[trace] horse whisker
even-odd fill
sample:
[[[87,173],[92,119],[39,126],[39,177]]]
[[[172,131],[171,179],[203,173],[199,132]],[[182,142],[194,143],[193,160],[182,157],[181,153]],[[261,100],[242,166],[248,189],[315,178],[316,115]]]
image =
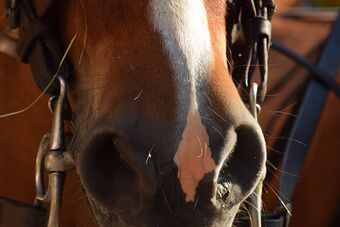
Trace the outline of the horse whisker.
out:
[[[267,161],[267,165],[268,163],[269,167],[273,168],[274,170],[278,170],[277,171],[288,175],[291,176],[298,178],[300,177],[300,176],[293,174],[290,173],[285,171],[281,170],[273,165],[268,159]]]
[[[266,97],[277,97],[282,95],[282,93],[278,93],[274,94],[266,94]]]
[[[211,108],[212,106],[212,102],[208,95],[207,96],[206,92],[202,91],[202,92],[206,97],[207,98],[210,105]]]
[[[298,102],[295,102],[282,109],[279,111],[284,111],[288,110],[294,106],[298,104]]]
[[[225,138],[221,132],[215,127],[213,126],[212,128],[221,136],[224,141],[225,139]]]
[[[243,202],[241,205],[243,209],[244,208],[247,215],[248,215],[250,222],[250,226],[252,226],[253,221],[249,210],[245,205]],[[246,202],[246,201],[247,200],[243,201]]]
[[[62,58],[59,63],[59,65],[56,72],[55,73],[52,78],[47,85],[39,95],[34,99],[32,103],[25,107],[20,110],[8,113],[2,114],[0,115],[0,119],[20,114],[30,109],[40,100],[50,87],[55,80],[59,74],[61,67],[65,60],[77,36],[77,34],[75,34],[71,40]]]
[[[283,154],[284,152],[279,151],[273,148],[268,145],[266,145],[267,148],[272,151],[280,154]]]
[[[268,111],[267,113],[275,115],[282,114],[283,115],[287,115],[295,118],[298,116],[296,115],[288,112],[280,111]]]
[[[290,211],[283,201],[274,189],[270,184],[265,182],[270,189],[271,189],[274,194],[279,200],[282,205],[290,216],[292,215]]]
[[[228,124],[232,124],[229,122],[214,110],[212,108],[208,107],[208,109],[222,120],[226,123]]]
[[[83,2],[83,0],[80,0],[80,4],[82,9],[83,15],[85,26],[84,36],[82,48],[78,63],[78,65],[80,65],[83,57],[86,44],[88,32],[88,23],[86,14],[85,9]]]
[[[201,151],[200,155],[197,156],[197,158],[201,158],[203,154],[203,148],[200,140],[197,134],[196,137],[200,147],[200,153]]]
[[[194,205],[193,209],[194,211],[196,207],[199,199],[199,195],[197,195],[197,198]]]
[[[174,213],[169,204],[163,189],[161,190],[166,204],[167,206],[167,207],[173,216],[174,214]]]
[[[262,213],[262,210],[259,210],[256,206],[249,202],[250,201],[245,200],[244,202],[246,203],[257,211],[261,213]],[[252,220],[249,209],[248,211],[249,217],[251,224],[252,227]]]
[[[264,136],[267,137],[273,138],[276,139],[288,140],[291,141],[296,142],[305,146],[307,146],[307,144],[303,143],[303,142],[292,138],[280,136],[276,137],[277,136],[272,136],[268,134],[265,134],[264,132]]]
[[[144,90],[143,88],[133,100],[134,101],[135,101],[140,97]]]
[[[147,164],[149,160],[149,159],[153,158],[152,157],[151,153],[155,146],[155,144],[154,142],[148,153],[145,164]]]

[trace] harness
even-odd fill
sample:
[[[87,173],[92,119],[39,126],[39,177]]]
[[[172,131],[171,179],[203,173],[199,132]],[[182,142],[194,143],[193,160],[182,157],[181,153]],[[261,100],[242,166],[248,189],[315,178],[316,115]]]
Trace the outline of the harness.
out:
[[[66,173],[74,168],[74,163],[66,147],[64,125],[68,115],[67,101],[65,97],[67,80],[72,73],[67,62],[63,60],[63,52],[44,18],[54,1],[48,0],[44,11],[39,15],[35,11],[30,0],[8,0],[7,10],[10,27],[14,29],[20,26],[20,35],[18,52],[22,62],[30,64],[36,82],[39,88],[43,90],[48,87],[47,91],[52,97],[49,103],[50,108],[53,113],[53,117],[51,133],[46,134],[41,141],[36,160],[36,197],[33,207],[8,199],[0,198],[0,210],[3,210],[0,219],[0,226],[11,226],[17,215],[21,217],[18,226],[42,226],[55,227],[59,226],[60,213],[63,185]],[[226,20],[227,33],[228,59],[233,59],[229,67],[236,85],[240,89],[240,94],[250,111],[256,119],[260,111],[260,104],[264,99],[267,91],[268,69],[268,50],[271,43],[271,21],[275,8],[273,0],[228,0],[230,5],[228,16]],[[289,222],[289,214],[281,207],[273,214],[261,215],[261,199],[262,181],[256,188],[255,192],[250,198],[252,223],[248,217],[239,218],[234,221],[236,226],[261,226],[275,227],[287,226]],[[283,171],[298,175],[303,164],[304,156],[300,156],[299,161],[294,168],[290,168],[296,152],[292,153],[288,144],[284,160]],[[334,89],[340,95],[339,86],[335,85],[332,78],[324,79],[324,72],[318,68],[309,67],[328,87],[320,86],[324,89],[323,94],[330,88]],[[286,207],[290,208],[290,198],[297,182],[290,183],[286,194],[283,189],[291,179],[286,179],[288,175],[281,175],[281,181],[280,190],[288,199],[284,202]],[[256,63],[260,65],[259,69],[260,73],[259,83],[253,78]],[[47,190],[44,186],[44,167],[49,174],[49,182]],[[338,19],[336,31],[332,32],[332,37],[339,37],[340,20]],[[333,48],[336,38],[331,38],[328,44]],[[296,122],[295,132],[301,125]],[[280,51],[280,47],[276,44],[272,46]],[[49,204],[49,212],[43,207]],[[329,49],[325,58],[329,59]],[[335,53],[340,54],[340,49]],[[296,138],[294,133],[291,138]],[[331,74],[335,74],[332,70]],[[47,86],[52,82],[51,86]]]

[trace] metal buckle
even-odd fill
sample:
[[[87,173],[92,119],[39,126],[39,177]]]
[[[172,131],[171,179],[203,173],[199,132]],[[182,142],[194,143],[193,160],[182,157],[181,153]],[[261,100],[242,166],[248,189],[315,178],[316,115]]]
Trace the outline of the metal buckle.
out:
[[[64,138],[65,134],[64,129],[63,106],[66,98],[66,84],[62,77],[58,77],[60,85],[60,93],[55,104],[55,108],[52,108],[55,98],[51,98],[49,105],[53,112],[53,117],[51,133],[48,133],[44,135],[41,141],[36,160],[36,173],[35,177],[36,181],[36,198],[34,204],[36,207],[40,207],[44,204],[49,203],[50,205],[48,223],[48,227],[55,227],[59,226],[60,214],[64,180],[67,172],[75,168],[74,162],[69,152],[67,152]],[[47,191],[45,188],[44,183],[44,173],[43,166],[44,166],[49,176]]]

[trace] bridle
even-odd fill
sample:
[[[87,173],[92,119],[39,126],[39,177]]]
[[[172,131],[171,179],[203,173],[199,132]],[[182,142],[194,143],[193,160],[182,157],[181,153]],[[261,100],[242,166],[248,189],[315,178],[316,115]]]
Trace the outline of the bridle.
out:
[[[230,1],[226,20],[227,22],[227,45],[231,49],[227,51],[228,59],[232,59],[233,63],[230,67],[232,71],[232,75],[235,82],[240,88],[240,93],[245,103],[249,103],[249,91],[257,64],[260,70],[260,79],[257,96],[259,103],[262,103],[265,97],[267,89],[268,71],[268,52],[271,41],[271,20],[275,10],[275,6],[273,0],[242,0],[240,1]]]
[[[268,53],[271,42],[271,20],[275,10],[275,5],[273,0],[243,0],[239,1],[230,1],[229,6],[228,17],[226,17],[227,41],[227,46],[231,47],[227,52],[228,59],[232,59],[233,64],[228,65],[232,72],[232,76],[235,83],[239,90],[241,97],[256,121],[261,110],[260,104],[264,101],[267,92],[268,70]],[[263,173],[262,178],[252,194],[248,199],[250,205],[249,210],[250,216],[237,219],[235,224],[239,226],[247,226],[258,227],[262,226],[263,221],[262,214],[262,190],[265,173]],[[254,73],[258,62],[260,74],[260,80],[259,84],[253,80]]]
[[[43,13],[38,17],[30,0],[8,0],[7,13],[9,17],[9,24],[12,29],[20,28],[20,35],[18,52],[22,62],[30,64],[36,83],[42,91],[47,87],[47,91],[52,97],[48,103],[53,114],[51,133],[46,134],[41,141],[36,160],[36,198],[33,206],[41,209],[45,203],[49,205],[48,227],[58,227],[59,223],[64,180],[67,172],[75,168],[74,163],[65,143],[65,121],[71,119],[64,119],[67,114],[66,85],[67,80],[71,74],[70,66],[65,62],[59,64],[63,58],[63,52],[50,29],[44,17],[54,1],[49,0]],[[275,9],[274,0],[228,0],[230,7],[226,25],[228,33],[227,44],[230,48],[227,53],[228,59],[232,59],[232,64],[228,66],[232,71],[233,78],[240,91],[241,96],[256,120],[260,110],[260,103],[264,100],[267,90],[268,68],[268,52],[271,41],[271,19]],[[250,198],[252,226],[257,227],[261,226],[261,208],[262,180]],[[253,76],[257,62],[260,66],[260,84],[255,83]],[[49,181],[47,190],[44,186],[44,167],[49,175]],[[249,219],[242,219],[238,222],[249,223]],[[51,86],[47,86],[52,82]]]

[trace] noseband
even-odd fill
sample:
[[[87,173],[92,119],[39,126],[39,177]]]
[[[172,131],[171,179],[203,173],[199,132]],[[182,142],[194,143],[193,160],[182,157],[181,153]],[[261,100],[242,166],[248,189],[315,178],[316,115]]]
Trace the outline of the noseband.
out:
[[[49,104],[53,117],[51,133],[47,134],[42,138],[36,160],[36,197],[34,207],[41,207],[45,204],[49,204],[49,210],[48,227],[55,227],[59,226],[60,213],[64,181],[66,173],[76,167],[67,148],[65,140],[64,119],[67,111],[66,88],[66,82],[70,74],[70,68],[66,62],[61,63],[63,56],[63,52],[46,22],[43,18],[54,1],[49,0],[43,13],[39,17],[30,0],[9,0],[7,8],[10,27],[14,29],[20,27],[20,35],[18,52],[22,62],[30,64],[36,82],[39,88],[52,95]],[[267,88],[268,68],[268,51],[271,40],[271,19],[275,9],[274,0],[229,0],[229,12],[226,19],[227,35],[227,46],[232,48],[227,51],[228,59],[233,59],[230,68],[236,85],[240,90],[240,94],[255,119],[260,112],[260,103],[264,100]],[[250,198],[252,227],[261,227],[261,204],[262,180]],[[253,77],[257,62],[260,66],[260,83],[255,83]],[[44,167],[49,176],[49,181],[47,190],[44,186]],[[249,223],[249,219],[242,219],[242,223]],[[54,72],[59,72],[56,78]]]

